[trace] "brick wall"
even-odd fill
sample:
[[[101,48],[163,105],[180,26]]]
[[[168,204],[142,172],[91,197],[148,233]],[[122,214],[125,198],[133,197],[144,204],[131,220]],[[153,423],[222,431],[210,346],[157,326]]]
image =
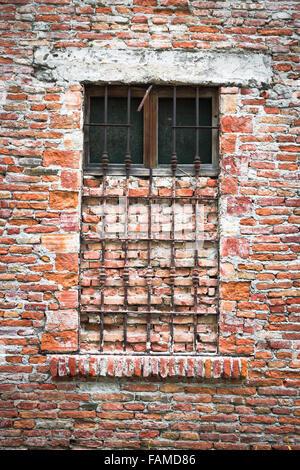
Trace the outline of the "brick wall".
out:
[[[61,449],[94,448],[211,449],[299,449],[299,303],[299,176],[297,161],[299,153],[299,48],[297,40],[300,12],[298,1],[243,2],[168,0],[84,1],[64,0],[2,1],[0,5],[1,52],[0,211],[0,393],[0,445],[2,449],[21,448]],[[79,316],[79,262],[81,215],[87,196],[83,191],[82,157],[83,85],[77,77],[53,76],[55,72],[55,54],[79,52],[88,54],[99,51],[168,51],[222,54],[229,58],[251,53],[271,61],[270,82],[229,80],[224,66],[224,79],[214,83],[220,90],[220,159],[218,228],[219,236],[219,304],[217,352],[207,349],[205,357],[150,360],[146,357],[104,358],[79,346],[79,335],[86,326]],[[36,64],[34,54],[49,47],[53,56],[43,55],[46,65]]]

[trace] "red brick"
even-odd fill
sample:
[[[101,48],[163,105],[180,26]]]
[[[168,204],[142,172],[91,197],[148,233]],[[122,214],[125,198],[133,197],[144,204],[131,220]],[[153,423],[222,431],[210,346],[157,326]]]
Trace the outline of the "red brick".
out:
[[[78,254],[76,253],[57,253],[56,255],[55,268],[57,271],[61,271],[78,272]]]
[[[54,165],[55,166],[71,168],[79,168],[80,158],[80,153],[77,151],[65,150],[47,149],[44,154],[43,163],[44,166],[47,167]]]
[[[54,352],[61,352],[76,351],[78,344],[78,333],[75,331],[64,331],[66,332],[44,333],[41,342],[41,350],[45,351]]]
[[[236,144],[237,136],[234,134],[227,134],[221,136],[221,152],[222,154],[226,154],[231,153],[229,154],[235,153],[236,149]]]
[[[80,175],[78,171],[61,170],[61,184],[64,189],[80,190]]]
[[[78,203],[78,193],[73,191],[52,191],[50,192],[49,201],[49,205],[50,209],[59,210],[70,209],[74,209],[77,207]]]
[[[228,215],[243,215],[243,216],[251,214],[252,210],[252,203],[250,199],[250,198],[242,196],[237,196],[235,197],[228,197],[227,202],[227,211]]]
[[[252,118],[251,116],[243,117],[238,117],[226,116],[222,118],[222,131],[225,133],[252,133],[253,129],[252,122]]]
[[[222,282],[221,285],[221,298],[225,300],[249,300],[250,290],[250,283],[241,281],[242,282],[228,282],[226,283]]]
[[[228,177],[223,177],[221,180],[221,190],[222,194],[237,194],[238,190],[238,185],[237,180],[236,178]]]
[[[222,239],[221,250],[221,256],[228,257],[237,256],[241,258],[248,258],[249,256],[249,240],[240,238],[224,238]]]

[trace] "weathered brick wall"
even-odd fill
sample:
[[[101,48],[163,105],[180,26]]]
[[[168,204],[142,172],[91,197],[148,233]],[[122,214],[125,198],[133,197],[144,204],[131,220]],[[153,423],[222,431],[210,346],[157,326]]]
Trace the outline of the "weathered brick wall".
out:
[[[299,265],[297,261],[299,249],[299,177],[297,159],[299,152],[299,53],[298,38],[300,10],[298,1],[264,1],[258,2],[163,0],[84,0],[18,0],[14,2],[0,0],[1,95],[0,272],[0,373],[0,444],[2,449],[25,448],[150,448],[221,449],[298,449],[299,402]],[[229,67],[231,54],[263,54],[265,64],[271,58],[271,83],[229,81],[224,63],[224,81],[220,80],[220,159],[218,228],[220,239],[218,353],[198,360],[163,361],[151,364],[132,358],[126,363],[81,354],[79,346],[79,260],[82,194],[82,162],[83,86],[78,78],[53,77],[55,54],[75,51],[108,51],[133,50],[209,52],[227,54]],[[52,52],[48,67],[34,61],[34,54],[45,46]]]

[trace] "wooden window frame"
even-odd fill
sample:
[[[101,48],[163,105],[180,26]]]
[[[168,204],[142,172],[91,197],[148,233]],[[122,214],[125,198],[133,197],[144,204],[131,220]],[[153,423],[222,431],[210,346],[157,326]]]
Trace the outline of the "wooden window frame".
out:
[[[167,85],[165,86],[155,86],[151,91],[144,103],[142,111],[144,118],[143,147],[144,151],[143,154],[144,164],[132,164],[130,174],[138,176],[149,175],[149,168],[153,168],[153,176],[170,176],[172,173],[171,164],[158,164],[158,101],[160,97],[172,98],[173,94],[173,85]],[[219,129],[213,127],[212,132],[212,164],[201,164],[200,169],[200,175],[207,176],[216,176],[218,173],[218,153]],[[90,85],[85,87],[84,112],[84,124],[90,124],[91,97],[103,97],[104,93],[105,85]],[[199,98],[212,98],[212,126],[217,127],[219,123],[219,96],[217,88],[205,88],[199,87]],[[97,164],[89,162],[89,137],[88,126],[84,126],[84,170],[89,174],[102,175],[101,160]],[[109,97],[127,97],[128,85],[109,85]],[[178,85],[177,90],[177,98],[195,98],[195,86],[190,86]],[[147,89],[147,85],[130,85],[131,89],[131,97],[138,97],[142,100]],[[193,164],[179,164],[177,171],[178,176],[190,175],[194,175],[194,168]],[[117,175],[125,175],[125,169],[123,164],[109,164],[108,170],[108,174]]]

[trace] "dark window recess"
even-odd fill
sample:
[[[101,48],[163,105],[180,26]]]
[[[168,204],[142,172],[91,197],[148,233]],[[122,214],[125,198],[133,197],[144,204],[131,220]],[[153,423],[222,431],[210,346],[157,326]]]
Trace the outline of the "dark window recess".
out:
[[[163,171],[167,171],[181,165],[187,165],[198,173],[202,169],[206,170],[217,169],[217,146],[218,131],[217,94],[215,90],[196,87],[166,86],[112,86],[91,87],[86,89],[85,121],[84,125],[85,133],[85,164],[87,169],[97,169],[104,172],[125,167],[127,172],[138,168],[159,168]]]
[[[130,142],[131,160],[133,164],[143,164],[143,113],[136,112],[141,100],[138,98],[131,98],[130,123],[131,123]],[[107,150],[109,157],[109,163],[114,164],[120,164],[124,163],[124,157],[127,144],[127,127],[115,127],[113,126],[108,129],[107,136]],[[95,164],[101,163],[102,154],[104,147],[104,135],[105,131],[104,127],[98,126],[90,126],[89,131],[90,157],[90,163]],[[110,97],[108,101],[107,123],[114,124],[126,123],[127,117],[127,98],[117,97]],[[91,97],[90,106],[90,119],[91,123],[99,124],[103,123],[104,117],[104,97]]]
[[[172,153],[172,134],[173,112],[173,98],[159,98],[158,103],[158,164],[169,164]],[[195,129],[191,128],[180,127],[176,129],[176,144],[177,160],[178,164],[193,164],[196,150],[195,133]],[[177,98],[176,103],[176,126],[194,126],[196,121],[196,112],[195,99],[191,98]],[[202,163],[212,164],[212,129],[198,129],[198,135],[199,155]],[[199,98],[199,126],[212,126],[212,102],[211,98]]]

